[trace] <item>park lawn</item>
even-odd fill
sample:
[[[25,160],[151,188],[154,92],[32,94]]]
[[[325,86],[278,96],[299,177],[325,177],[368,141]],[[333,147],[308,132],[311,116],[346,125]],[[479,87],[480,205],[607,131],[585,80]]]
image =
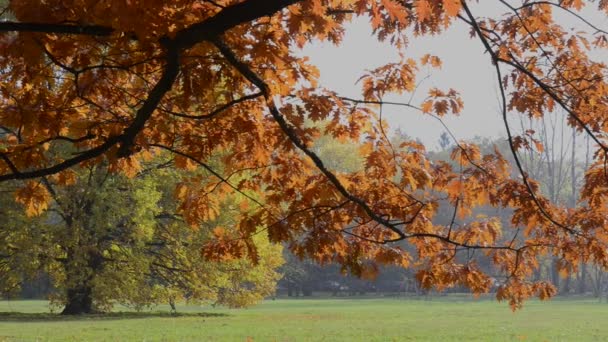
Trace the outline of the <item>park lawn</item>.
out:
[[[115,313],[108,316],[80,317],[60,317],[48,314],[48,308],[44,301],[0,301],[0,316],[0,341],[239,341],[530,341],[608,341],[608,304],[590,300],[556,300],[549,302],[528,301],[523,310],[512,313],[506,304],[489,300],[441,299],[430,300],[378,299],[293,299],[269,300],[249,309],[232,310],[221,308],[187,306],[177,307],[182,316],[173,317],[165,313]]]

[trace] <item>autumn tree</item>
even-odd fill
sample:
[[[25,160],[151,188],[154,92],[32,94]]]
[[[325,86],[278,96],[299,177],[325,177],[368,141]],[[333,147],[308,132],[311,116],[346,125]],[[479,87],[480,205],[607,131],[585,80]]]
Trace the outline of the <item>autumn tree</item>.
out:
[[[173,198],[173,191],[179,179],[175,171],[166,168],[171,161],[150,165],[140,173],[131,178],[113,173],[101,164],[71,173],[69,180],[51,176],[29,184],[28,190],[18,190],[17,199],[25,208],[17,207],[10,197],[10,183],[5,183],[2,212],[3,222],[0,226],[0,236],[3,242],[0,249],[0,294],[9,295],[16,292],[24,281],[33,279],[41,273],[48,275],[54,288],[52,295],[52,304],[63,307],[62,314],[81,314],[108,310],[116,303],[141,308],[161,303],[169,303],[173,306],[177,301],[206,302],[238,307],[249,305],[273,294],[279,275],[276,270],[282,263],[281,248],[270,244],[262,234],[249,241],[257,249],[253,258],[225,258],[220,261],[208,261],[200,254],[203,247],[217,235],[232,236],[239,233],[231,229],[242,200],[234,196],[223,200],[218,205],[221,211],[199,226],[193,227],[185,223]],[[28,195],[47,191],[53,199],[43,214]],[[194,178],[199,172],[188,174]]]
[[[479,294],[491,288],[490,278],[474,262],[453,257],[472,249],[484,251],[503,276],[497,298],[509,300],[513,308],[532,295],[548,298],[556,291],[550,283],[530,281],[541,255],[556,255],[556,265],[562,273],[574,272],[582,260],[608,266],[606,246],[606,98],[605,65],[596,57],[607,47],[606,32],[582,12],[585,5],[594,7],[605,17],[608,1],[494,1],[501,15],[485,15],[472,0],[236,0],[116,1],[66,0],[38,1],[14,0],[6,7],[16,19],[0,22],[0,122],[3,130],[0,181],[33,179],[53,175],[63,177],[73,166],[106,163],[126,173],[137,172],[145,155],[160,150],[175,154],[181,168],[196,167],[206,169],[219,186],[203,190],[199,179],[182,181],[176,194],[189,225],[206,222],[219,205],[213,198],[232,192],[255,196],[255,211],[244,211],[238,218],[239,241],[219,236],[203,251],[209,259],[243,254],[252,244],[244,243],[263,231],[273,242],[287,242],[295,255],[339,263],[356,275],[374,276],[378,263],[421,266],[417,276],[422,286],[442,288],[462,284]],[[391,104],[438,117],[460,113],[464,104],[457,91],[446,86],[428,89],[428,97],[418,102],[384,103],[384,95],[410,93],[416,89],[418,72],[423,64],[440,69],[442,56],[413,57],[407,37],[456,34],[446,30],[456,22],[467,25],[495,70],[499,101],[514,164],[499,153],[482,154],[476,145],[458,141],[451,156],[458,166],[429,160],[422,145],[412,140],[393,145],[379,111]],[[590,164],[575,208],[567,208],[544,197],[523,166],[518,153],[534,144],[529,136],[513,134],[508,119],[509,114],[539,117],[558,108],[568,113],[567,124],[590,137],[595,146],[594,161]],[[362,75],[360,98],[348,98],[318,86],[318,71],[295,50],[316,39],[340,44],[347,23],[356,17],[366,17],[377,38],[396,48],[399,58]],[[467,217],[476,206],[512,207],[511,227],[521,238],[502,243],[503,227],[493,218],[480,218],[459,226],[432,223],[442,199],[450,202],[456,217]],[[315,138],[325,135],[356,145],[365,165],[361,170],[349,172],[332,171],[313,149]],[[40,212],[48,206],[49,193],[26,182],[19,198]],[[205,162],[221,151],[228,167],[216,170]],[[576,22],[574,32],[559,23],[565,16]],[[47,153],[57,144],[71,145],[61,153]],[[307,121],[329,120],[322,128],[306,125]],[[396,244],[406,240],[414,252],[408,252]],[[512,179],[511,166],[520,174]],[[249,177],[233,177],[245,171]]]

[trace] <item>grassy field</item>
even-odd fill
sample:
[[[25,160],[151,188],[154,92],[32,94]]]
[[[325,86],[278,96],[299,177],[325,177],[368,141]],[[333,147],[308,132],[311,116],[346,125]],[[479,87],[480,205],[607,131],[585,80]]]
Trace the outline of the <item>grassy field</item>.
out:
[[[590,300],[556,300],[549,302],[528,302],[523,310],[512,313],[506,305],[489,300],[476,301],[450,298],[432,300],[376,299],[299,299],[267,301],[253,308],[237,310],[205,307],[177,307],[181,314],[176,317],[163,313],[114,313],[106,316],[65,318],[49,313],[45,301],[0,301],[0,341],[237,341],[608,341],[608,304]]]

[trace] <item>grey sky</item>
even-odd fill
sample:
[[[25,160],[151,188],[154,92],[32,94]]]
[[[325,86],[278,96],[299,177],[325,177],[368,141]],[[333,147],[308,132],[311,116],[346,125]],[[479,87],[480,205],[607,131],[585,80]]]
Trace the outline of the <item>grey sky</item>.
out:
[[[423,67],[419,75],[419,79],[431,72],[430,78],[426,80],[414,98],[413,104],[419,105],[426,95],[426,89],[433,86],[442,89],[454,88],[460,92],[465,103],[464,112],[458,117],[447,116],[444,120],[458,139],[468,139],[477,135],[484,136],[504,135],[498,110],[496,79],[489,57],[485,54],[479,40],[469,39],[468,30],[463,23],[458,22],[446,34],[435,37],[420,39],[411,37],[406,56],[416,59],[427,53],[439,56],[443,62],[442,70],[433,70]],[[303,52],[321,70],[321,84],[345,96],[360,97],[360,85],[354,83],[365,71],[398,59],[395,49],[387,44],[378,42],[372,35],[371,29],[365,19],[357,19],[348,26],[343,43],[337,47],[329,43],[309,45]],[[392,129],[400,128],[409,135],[420,139],[430,148],[436,147],[439,136],[444,130],[439,122],[414,110],[402,107],[386,106],[383,112]],[[410,99],[410,94],[388,96],[385,100],[406,102]]]
[[[406,51],[406,57],[418,58],[426,53],[434,54],[440,57],[444,63],[441,70],[431,70],[431,75],[414,99],[413,104],[420,104],[426,95],[426,89],[433,86],[443,89],[454,88],[460,92],[465,104],[463,113],[459,117],[445,116],[445,122],[458,139],[470,139],[476,136],[495,137],[505,137],[505,129],[500,115],[496,75],[493,67],[479,40],[469,36],[469,27],[461,21],[457,21],[448,30],[439,36],[419,38],[409,37],[410,43]],[[388,44],[378,42],[373,36],[367,20],[359,17],[347,26],[343,43],[339,47],[326,43],[316,43],[307,46],[303,51],[321,71],[321,84],[345,96],[360,97],[360,86],[354,83],[367,70],[399,59],[395,49]],[[418,112],[402,107],[392,107],[386,106],[383,113],[393,130],[399,128],[409,135],[422,140],[430,150],[438,147],[438,137],[444,130],[439,122]],[[474,14],[489,14],[493,17],[509,11],[497,1],[483,1],[473,6]],[[566,27],[576,26],[580,29],[589,30],[563,11],[556,10],[554,14],[556,19]],[[587,8],[582,14],[600,27],[608,26],[606,16],[601,15],[591,8]],[[411,94],[395,95],[385,98],[385,100],[407,102]],[[428,73],[422,68],[419,79]],[[517,129],[519,125],[514,122],[513,127]],[[511,115],[511,119],[518,119]]]

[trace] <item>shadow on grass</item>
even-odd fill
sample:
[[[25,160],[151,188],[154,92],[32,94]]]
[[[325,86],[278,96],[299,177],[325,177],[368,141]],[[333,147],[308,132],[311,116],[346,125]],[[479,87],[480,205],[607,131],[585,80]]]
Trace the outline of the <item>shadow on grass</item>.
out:
[[[38,322],[54,322],[77,321],[113,320],[139,319],[152,318],[171,318],[194,317],[206,318],[217,317],[226,317],[230,315],[221,313],[206,313],[202,312],[196,313],[184,313],[154,312],[117,312],[93,314],[81,315],[72,315],[66,316],[54,313],[30,313],[8,312],[0,312],[0,322],[21,322],[25,323]]]

